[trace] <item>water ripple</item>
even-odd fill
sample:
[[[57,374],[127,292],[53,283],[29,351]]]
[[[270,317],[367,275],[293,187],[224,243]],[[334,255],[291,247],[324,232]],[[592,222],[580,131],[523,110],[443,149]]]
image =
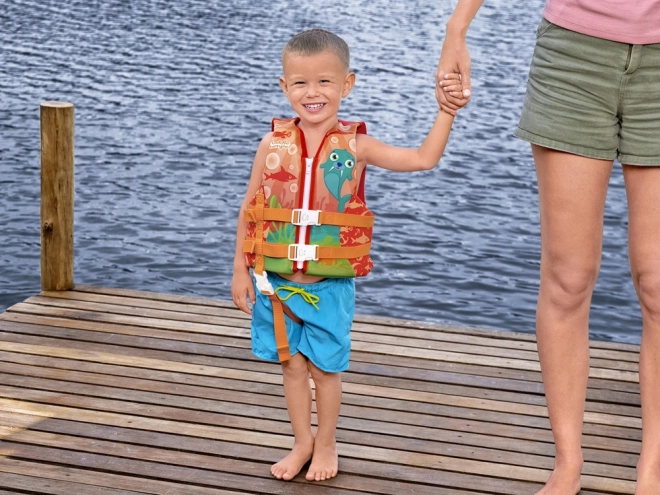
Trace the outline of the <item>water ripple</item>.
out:
[[[47,100],[72,101],[76,106],[75,275],[80,283],[229,298],[236,212],[247,182],[254,152],[273,116],[290,116],[290,109],[278,86],[280,50],[293,33],[319,25],[340,33],[350,44],[357,85],[342,106],[342,118],[366,120],[371,134],[393,144],[417,146],[435,118],[433,76],[452,2],[374,0],[337,3],[271,1],[268,8],[249,0],[122,1],[118,0],[5,0],[0,18],[0,205],[4,212],[0,220],[0,310],[39,291],[39,102]],[[468,34],[473,63],[473,100],[456,121],[441,167],[429,172],[399,175],[371,168],[368,173],[367,200],[377,215],[373,274],[358,281],[358,312],[533,332],[539,264],[538,202],[534,172],[528,145],[511,137],[522,105],[528,67],[543,0],[531,0],[523,10],[514,2],[495,0],[484,4]],[[639,343],[640,317],[627,263],[625,195],[620,170],[615,168],[608,197],[602,272],[593,298],[592,337]]]

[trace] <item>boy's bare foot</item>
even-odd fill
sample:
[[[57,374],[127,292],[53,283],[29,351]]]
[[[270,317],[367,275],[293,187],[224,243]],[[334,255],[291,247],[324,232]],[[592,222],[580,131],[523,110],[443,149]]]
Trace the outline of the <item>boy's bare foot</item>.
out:
[[[306,462],[308,462],[312,456],[314,449],[314,443],[312,439],[312,442],[308,444],[304,444],[296,442],[290,453],[285,457],[271,467],[271,474],[278,479],[282,479],[288,481],[294,478],[300,471]]]
[[[330,445],[321,445],[318,440],[315,443],[311,465],[305,477],[309,481],[321,481],[335,477],[338,471],[338,453],[334,439]]]
[[[556,466],[546,484],[536,495],[577,495],[581,488],[580,476],[581,468],[581,462],[578,467],[576,466],[568,466],[562,467]]]

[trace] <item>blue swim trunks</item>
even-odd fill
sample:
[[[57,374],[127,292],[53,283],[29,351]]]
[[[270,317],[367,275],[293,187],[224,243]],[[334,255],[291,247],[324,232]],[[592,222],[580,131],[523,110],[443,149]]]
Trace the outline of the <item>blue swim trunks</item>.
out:
[[[302,284],[289,281],[273,273],[268,273],[268,278],[274,289],[283,286],[302,289],[309,294],[318,297],[317,308],[300,294],[282,288],[276,293],[303,323],[299,324],[285,316],[290,352],[292,356],[299,351],[317,367],[326,372],[344,372],[349,366],[350,344],[350,330],[353,321],[355,304],[355,286],[353,278],[329,278],[313,284]],[[259,292],[255,284],[256,302],[252,309],[251,337],[253,353],[258,357],[270,361],[278,362],[278,358],[274,332],[272,307],[270,300]]]

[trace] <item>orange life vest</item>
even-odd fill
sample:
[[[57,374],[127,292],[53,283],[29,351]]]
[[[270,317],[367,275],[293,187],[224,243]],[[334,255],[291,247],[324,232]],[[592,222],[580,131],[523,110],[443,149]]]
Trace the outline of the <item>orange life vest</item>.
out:
[[[297,126],[298,118],[287,120],[273,119],[273,134],[260,188],[244,214],[248,225],[244,247],[247,265],[257,269],[259,255],[263,255],[264,271],[290,275],[299,270],[309,275],[324,277],[357,277],[366,275],[372,270],[373,263],[369,255],[374,217],[366,205],[364,195],[364,177],[356,177],[356,133],[366,133],[366,124],[341,121],[326,135],[312,163],[306,180],[306,153],[304,135]]]
[[[338,121],[337,125],[326,134],[313,160],[308,164],[304,135],[297,126],[299,118],[285,120],[273,119],[272,125],[273,135],[266,160],[261,186],[243,214],[248,225],[243,247],[247,265],[253,268],[258,290],[269,297],[272,304],[277,350],[280,361],[291,359],[283,314],[301,322],[279,298],[268,281],[267,272],[292,274],[300,269],[306,274],[323,277],[355,277],[367,275],[373,267],[370,251],[374,216],[366,206],[364,194],[364,173],[357,177],[356,133],[366,133],[366,125],[361,122]]]

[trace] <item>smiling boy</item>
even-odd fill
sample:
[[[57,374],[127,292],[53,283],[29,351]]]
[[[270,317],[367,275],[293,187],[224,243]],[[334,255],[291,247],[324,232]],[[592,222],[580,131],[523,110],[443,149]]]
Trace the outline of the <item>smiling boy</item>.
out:
[[[247,191],[239,213],[231,295],[237,307],[252,316],[251,333],[253,354],[266,360],[281,361],[286,404],[294,435],[294,445],[290,453],[270,468],[277,479],[292,480],[311,458],[306,480],[319,481],[335,477],[339,468],[335,434],[341,403],[341,372],[349,367],[350,335],[355,303],[354,277],[366,275],[373,266],[369,253],[374,216],[366,206],[364,195],[364,174],[367,164],[398,172],[429,170],[436,166],[446,146],[453,120],[453,115],[440,112],[422,145],[416,149],[391,146],[367,135],[364,123],[338,120],[338,112],[342,99],[349,95],[355,83],[355,74],[349,71],[349,48],[341,38],[323,29],[312,29],[298,34],[289,41],[282,52],[283,75],[279,83],[297,117],[289,120],[273,120],[273,132],[266,135],[258,146]],[[443,89],[459,99],[463,94],[458,74],[442,82]],[[318,427],[315,436],[311,426],[312,393],[309,381],[310,373],[315,384]],[[253,268],[255,283],[251,280],[249,268]]]

